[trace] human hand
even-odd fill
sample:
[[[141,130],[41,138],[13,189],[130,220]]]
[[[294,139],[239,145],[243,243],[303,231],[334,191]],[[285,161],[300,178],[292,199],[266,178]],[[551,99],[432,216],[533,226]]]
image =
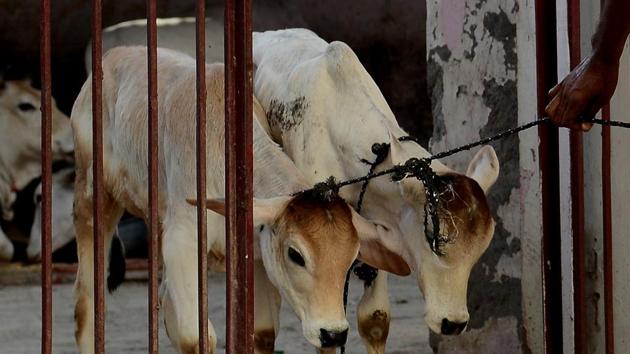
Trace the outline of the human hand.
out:
[[[609,101],[615,90],[618,78],[619,66],[618,61],[611,61],[601,60],[598,56],[594,55],[586,58],[573,70],[566,76],[564,80],[549,91],[549,103],[545,110],[549,117],[556,125],[576,130],[589,131],[593,124],[578,121],[582,117],[592,118]]]

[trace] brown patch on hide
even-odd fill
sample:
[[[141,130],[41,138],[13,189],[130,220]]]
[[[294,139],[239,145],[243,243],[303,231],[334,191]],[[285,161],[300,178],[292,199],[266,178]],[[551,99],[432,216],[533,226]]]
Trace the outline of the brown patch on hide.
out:
[[[305,242],[316,257],[325,257],[334,263],[335,255],[342,251],[352,249],[351,245],[358,245],[359,240],[355,229],[352,223],[352,215],[349,207],[342,198],[337,197],[331,201],[326,201],[306,195],[299,195],[290,201],[285,210],[278,220],[282,220],[282,226],[287,228],[286,234],[292,233],[302,235]]]
[[[199,353],[198,348],[200,347],[199,346],[198,342],[185,342],[179,344],[180,353],[185,354],[195,354]],[[210,350],[210,354],[214,353],[213,349],[211,347]]]
[[[254,337],[254,342],[256,353],[267,354],[273,354],[274,350],[275,342],[276,335],[274,329],[268,329],[264,330],[259,330],[255,332]]]
[[[487,201],[485,194],[477,182],[466,176],[458,174],[448,174],[440,177],[451,187],[440,197],[440,218],[446,228],[445,230],[449,236],[457,235],[463,242],[468,244],[476,242],[477,238],[485,236],[492,225],[493,220]]]
[[[371,345],[369,346],[377,347],[384,346],[388,336],[390,319],[388,314],[385,312],[380,310],[376,310],[369,316],[358,320],[358,327],[361,337]]]

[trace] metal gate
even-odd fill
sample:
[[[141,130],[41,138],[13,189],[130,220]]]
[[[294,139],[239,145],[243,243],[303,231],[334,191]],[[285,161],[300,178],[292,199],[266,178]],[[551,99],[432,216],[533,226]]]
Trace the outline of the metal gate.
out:
[[[250,0],[225,0],[225,112],[226,160],[227,308],[227,353],[253,353],[253,253],[252,230],[252,119],[251,4]],[[52,248],[51,225],[52,174],[51,143],[52,120],[51,107],[51,0],[41,0],[40,36],[42,97],[42,240],[42,353],[52,353]],[[104,282],[104,250],[102,226],[100,220],[103,214],[102,200],[103,190],[102,81],[102,15],[102,0],[92,0],[92,41],[93,183],[94,246],[95,258],[94,271],[95,353],[103,353],[105,341]],[[148,318],[149,353],[158,352],[158,186],[158,172],[157,51],[157,0],[147,0],[148,85],[149,187],[149,279]],[[197,127],[196,131],[198,250],[199,352],[206,353],[208,348],[207,255],[205,194],[206,176],[205,146],[206,142],[205,23],[205,0],[196,0],[196,61]]]
[[[558,129],[549,125],[539,127],[540,147],[540,165],[542,180],[543,229],[542,252],[544,327],[545,353],[588,353],[589,343],[586,286],[585,228],[584,165],[582,133]],[[535,5],[538,95],[538,116],[545,116],[544,108],[547,102],[547,92],[570,70],[581,62],[580,0],[566,0],[552,1],[536,0]],[[612,232],[611,176],[611,140],[610,127],[603,125],[601,139],[602,213],[604,300],[604,323],[605,353],[614,354]],[[567,275],[561,264],[562,257],[568,257],[572,263],[571,294],[563,286],[562,277]],[[563,320],[563,307],[570,306],[573,322]],[[610,109],[607,105],[602,111],[602,119],[610,120]],[[558,49],[568,42],[568,57]],[[572,243],[572,250],[568,251],[564,240]]]
[[[542,271],[544,282],[542,298],[544,311],[544,340],[546,353],[562,353],[568,350],[563,340],[567,331],[572,331],[575,353],[586,353],[588,346],[585,282],[583,147],[581,133],[564,132],[548,125],[539,127],[543,208]],[[252,195],[252,86],[251,0],[226,0],[225,13],[226,210],[227,246],[227,353],[253,353],[253,288]],[[52,353],[52,281],[51,196],[52,190],[51,127],[51,0],[41,0],[40,36],[42,97],[42,260],[42,353]],[[100,221],[102,216],[103,148],[102,133],[101,0],[92,0],[92,62],[94,194],[95,284],[95,353],[103,353],[105,340],[103,232]],[[149,147],[149,299],[149,352],[158,353],[158,199],[158,133],[156,48],[157,44],[156,0],[147,0],[147,7]],[[205,188],[205,27],[205,1],[197,0],[196,10],[197,110],[197,187],[198,247],[199,351],[204,353],[208,350],[207,325],[207,274]],[[535,0],[538,97],[538,115],[543,116],[548,91],[558,80],[558,44],[563,40],[558,37],[558,1]],[[614,353],[611,185],[611,150],[610,127],[602,127],[602,196],[603,204],[605,339],[607,353]],[[572,240],[573,290],[571,295],[574,317],[573,328],[565,328],[562,317],[562,307],[566,300],[563,296],[561,259],[563,254],[561,236]],[[566,0],[570,67],[574,67],[580,62],[580,0]],[[609,108],[603,110],[603,119],[609,119]],[[565,165],[556,163],[561,159],[569,162]]]

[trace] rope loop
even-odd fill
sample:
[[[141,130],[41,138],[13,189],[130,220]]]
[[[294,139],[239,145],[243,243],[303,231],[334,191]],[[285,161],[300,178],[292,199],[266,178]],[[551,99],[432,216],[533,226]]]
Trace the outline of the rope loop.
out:
[[[309,193],[317,199],[322,200],[327,202],[331,202],[335,200],[339,195],[339,187],[334,177],[330,176],[324,181],[316,184],[311,190],[307,190],[300,193]]]

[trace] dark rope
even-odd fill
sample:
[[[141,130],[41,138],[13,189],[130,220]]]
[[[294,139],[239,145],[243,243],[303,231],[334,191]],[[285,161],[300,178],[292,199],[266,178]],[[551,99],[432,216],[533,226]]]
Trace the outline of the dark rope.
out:
[[[475,147],[481,146],[531,128],[550,121],[549,117],[545,117],[503,132],[499,134],[456,148],[439,153],[425,158],[426,160],[430,161],[450,156],[465,150],[469,150]],[[333,186],[337,189],[350,185],[383,176],[403,172],[405,165],[397,165],[389,169],[383,170],[379,172],[338,182]],[[589,118],[590,119],[582,119],[583,122],[588,122],[601,125],[626,128],[630,128],[630,123]],[[399,138],[400,141],[413,141],[419,143],[417,138],[409,136]],[[306,191],[301,191],[294,194],[295,195]]]
[[[626,128],[630,128],[630,123],[615,121],[606,120],[594,118],[583,118],[579,121],[590,123],[608,126]]]

